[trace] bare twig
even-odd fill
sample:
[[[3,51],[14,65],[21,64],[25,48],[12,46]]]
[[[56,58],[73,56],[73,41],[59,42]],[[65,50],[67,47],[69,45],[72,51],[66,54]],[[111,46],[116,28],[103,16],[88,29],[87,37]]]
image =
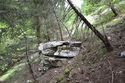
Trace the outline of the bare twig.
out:
[[[111,62],[108,60],[107,60],[110,66],[109,65],[112,76],[111,83],[114,83],[114,73],[113,69],[111,65]]]
[[[26,58],[29,68],[29,70],[32,76],[34,82],[36,82],[37,81],[33,71],[32,66],[30,63],[30,61],[28,55],[28,44],[26,35],[21,28],[21,31],[25,39],[26,48],[25,46],[26,50]]]

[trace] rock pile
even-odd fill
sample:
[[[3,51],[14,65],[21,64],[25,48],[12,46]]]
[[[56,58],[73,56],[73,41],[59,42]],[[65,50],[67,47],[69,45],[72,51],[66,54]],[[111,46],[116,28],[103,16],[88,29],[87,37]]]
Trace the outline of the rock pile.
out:
[[[78,55],[80,51],[81,46],[81,42],[75,41],[51,41],[53,42],[41,43],[38,48],[41,53],[42,53],[41,58],[42,56],[42,60],[43,68],[42,66],[44,73],[50,69],[53,68],[59,67],[63,65],[63,61],[64,62],[68,60],[69,62],[69,59],[73,58],[73,57]]]
[[[53,42],[41,43],[38,48],[42,53],[43,55],[51,57],[55,57],[66,58],[72,58],[77,55],[78,55],[80,50],[81,44],[81,42],[73,41],[51,41]]]

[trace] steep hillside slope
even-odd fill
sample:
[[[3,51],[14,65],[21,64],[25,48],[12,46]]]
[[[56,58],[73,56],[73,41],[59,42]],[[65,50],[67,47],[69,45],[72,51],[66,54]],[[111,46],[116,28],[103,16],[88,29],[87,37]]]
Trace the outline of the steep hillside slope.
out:
[[[79,56],[76,57],[67,64],[68,65],[61,68],[53,69],[49,71],[44,75],[42,77],[38,78],[40,82],[41,83],[125,83],[125,65],[124,67],[125,62],[125,58],[120,58],[119,55],[120,52],[125,51],[125,18],[122,18],[121,22],[119,24],[107,27],[108,33],[107,31],[107,36],[108,36],[111,43],[113,45],[114,51],[113,51],[110,53],[103,53],[99,54],[98,51],[101,49],[103,49],[103,46],[101,45],[92,49],[96,49],[94,50],[89,51],[91,52],[87,52],[83,54],[82,55],[82,51]]]

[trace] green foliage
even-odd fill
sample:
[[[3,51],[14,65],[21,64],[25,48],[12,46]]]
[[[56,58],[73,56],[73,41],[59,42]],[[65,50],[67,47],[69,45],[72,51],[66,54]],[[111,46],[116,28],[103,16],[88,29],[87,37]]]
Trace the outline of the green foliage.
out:
[[[101,25],[106,23],[110,21],[114,18],[114,14],[111,12],[109,12],[105,15],[101,15],[101,18],[96,19],[95,25]]]
[[[99,14],[99,19],[98,17],[94,23],[94,25],[98,25],[99,26],[103,24],[107,24],[108,22],[112,22],[113,24],[117,24],[118,21],[119,23],[119,19],[113,20],[114,19],[115,19],[114,15],[109,8],[104,5],[105,6],[101,6],[99,9],[98,11],[97,9],[97,11],[93,13],[93,15],[98,14]],[[124,13],[125,9],[125,5],[123,5],[125,2],[125,1],[122,1],[114,5],[116,6],[116,10],[120,13]]]
[[[8,27],[6,23],[0,22],[0,30],[2,30],[3,29]],[[2,32],[3,31],[1,31],[1,32]]]
[[[8,69],[7,67],[9,66],[5,63],[0,63],[0,71],[2,71],[2,72]]]
[[[90,14],[96,10],[96,9],[99,5],[100,0],[84,0],[83,10],[86,15]]]
[[[125,1],[122,1],[117,4],[116,5],[117,9],[119,13],[124,13],[125,11],[125,4],[124,6],[125,2]]]
[[[95,10],[97,7],[97,5],[87,4],[89,5],[85,6],[83,10],[86,15],[88,15],[95,11]]]
[[[120,2],[124,0],[84,0],[83,12],[84,11],[84,13],[87,15],[91,14],[92,12],[96,11],[97,12],[96,10],[100,10],[99,8],[101,8],[103,10],[106,9],[105,6],[108,6],[112,4],[118,4]],[[100,7],[98,8],[98,7]]]

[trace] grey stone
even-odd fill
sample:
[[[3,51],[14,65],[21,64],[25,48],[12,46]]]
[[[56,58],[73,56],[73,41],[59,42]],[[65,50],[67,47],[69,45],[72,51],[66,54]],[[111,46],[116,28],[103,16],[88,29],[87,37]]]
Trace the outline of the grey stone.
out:
[[[63,57],[67,58],[70,57],[68,58],[73,57],[77,55],[78,55],[79,51],[80,51],[81,43],[82,42],[76,41],[51,41],[53,42],[41,43],[38,48],[40,50],[44,56],[45,55],[52,57],[52,56],[57,57]]]
[[[124,51],[120,53],[120,57],[125,58],[125,51]]]
[[[60,50],[62,51],[57,50],[54,54],[56,56],[60,56],[69,58],[68,57],[70,58],[71,57],[73,57],[79,54],[80,49],[79,48],[75,48],[72,50]]]

